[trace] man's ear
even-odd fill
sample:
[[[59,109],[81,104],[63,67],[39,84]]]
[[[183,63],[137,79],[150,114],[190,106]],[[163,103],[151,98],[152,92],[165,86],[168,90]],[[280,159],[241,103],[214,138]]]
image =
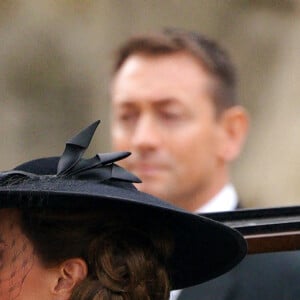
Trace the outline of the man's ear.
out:
[[[87,275],[88,271],[86,262],[80,258],[73,258],[67,260],[60,264],[57,270],[57,280],[53,286],[52,293],[56,295],[55,299],[62,300],[67,300],[69,299],[76,284],[83,280]]]
[[[238,157],[242,149],[247,136],[249,125],[249,119],[248,115],[246,111],[243,107],[239,106],[234,106],[224,111],[220,117],[219,121],[222,129],[222,135],[221,142],[222,144],[220,148],[221,150],[219,154],[224,161],[230,162]]]

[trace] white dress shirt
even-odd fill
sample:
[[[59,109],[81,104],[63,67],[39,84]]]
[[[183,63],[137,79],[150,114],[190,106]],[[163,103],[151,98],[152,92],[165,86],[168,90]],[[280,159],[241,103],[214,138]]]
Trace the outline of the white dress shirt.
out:
[[[206,204],[195,211],[196,214],[203,213],[216,212],[227,211],[235,210],[238,204],[238,200],[237,193],[233,185],[229,183],[229,184],[225,185],[221,191],[216,195]],[[172,291],[170,296],[170,300],[175,300],[179,297],[181,290],[175,290],[173,291]]]

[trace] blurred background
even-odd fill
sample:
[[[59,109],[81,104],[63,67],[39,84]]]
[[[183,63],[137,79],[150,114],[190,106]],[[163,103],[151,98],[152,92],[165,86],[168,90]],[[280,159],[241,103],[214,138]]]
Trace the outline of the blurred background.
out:
[[[234,166],[233,177],[245,206],[252,207],[262,207],[300,204],[300,0],[184,0],[151,0],[147,1],[135,0],[0,0],[0,134],[1,138],[0,155],[0,170],[9,169],[17,163],[44,155],[57,155],[63,152],[65,141],[94,120],[101,119],[102,123],[87,155],[110,150],[109,129],[109,82],[114,50],[130,35],[171,26],[199,31],[218,40],[230,53],[237,67],[239,76],[239,100],[248,110],[252,119],[250,134],[244,152]]]

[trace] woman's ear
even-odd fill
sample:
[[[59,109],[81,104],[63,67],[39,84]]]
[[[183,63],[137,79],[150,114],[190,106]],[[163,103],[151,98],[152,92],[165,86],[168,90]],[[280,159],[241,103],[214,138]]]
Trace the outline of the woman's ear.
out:
[[[223,134],[221,155],[223,160],[229,162],[237,158],[242,150],[248,132],[249,122],[249,118],[247,113],[243,107],[239,106],[235,106],[226,110],[222,115],[220,120],[222,128]]]
[[[58,268],[57,278],[56,282],[53,286],[52,293],[56,295],[55,299],[60,300],[67,300],[69,299],[76,284],[82,281],[87,275],[88,271],[86,262],[80,258],[73,258],[67,260],[60,264]]]

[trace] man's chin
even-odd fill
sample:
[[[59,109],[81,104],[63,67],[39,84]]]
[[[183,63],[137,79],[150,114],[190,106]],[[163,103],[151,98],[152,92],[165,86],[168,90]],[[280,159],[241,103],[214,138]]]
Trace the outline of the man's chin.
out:
[[[179,207],[184,208],[186,207],[182,204],[184,204],[181,200],[185,198],[177,197],[176,197],[174,193],[177,189],[174,189],[174,185],[169,184],[165,184],[161,183],[164,181],[159,181],[161,182],[141,183],[135,184],[135,186],[138,190],[143,192],[154,196],[160,198],[160,199]],[[173,188],[169,188],[167,187],[172,187]]]
[[[152,183],[146,182],[141,182],[143,183],[139,183],[135,184],[135,187],[140,191],[153,195],[157,197],[162,198],[164,193],[161,191],[162,183],[150,182]]]
[[[135,186],[138,190],[144,192],[149,193],[153,193],[153,192],[155,185],[153,184],[145,183],[142,178],[141,180],[143,181],[140,183],[136,183]]]

